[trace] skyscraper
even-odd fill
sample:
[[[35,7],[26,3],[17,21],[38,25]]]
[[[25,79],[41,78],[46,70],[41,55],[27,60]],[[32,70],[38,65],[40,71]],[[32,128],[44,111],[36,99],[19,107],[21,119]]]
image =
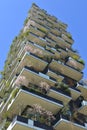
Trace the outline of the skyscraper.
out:
[[[74,42],[71,35],[67,30],[67,25],[58,20],[56,17],[50,15],[44,10],[39,8],[36,4],[32,4],[32,6],[24,23],[24,26],[19,35],[14,39],[9,52],[2,74],[0,94],[0,124],[1,130],[60,130],[83,130],[87,129],[87,94],[87,88],[81,81],[83,74],[84,62],[76,51],[72,49],[72,45]]]

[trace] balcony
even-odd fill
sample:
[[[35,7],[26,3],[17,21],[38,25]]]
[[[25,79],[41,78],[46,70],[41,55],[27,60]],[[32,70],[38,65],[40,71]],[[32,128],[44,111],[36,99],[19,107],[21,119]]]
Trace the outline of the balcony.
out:
[[[69,38],[64,34],[62,34],[62,38],[67,42],[71,44],[73,44],[74,41],[70,38]]]
[[[30,23],[31,25],[37,27],[39,30],[44,30],[45,33],[47,33],[48,32],[48,30],[45,25],[42,25],[40,23],[38,23],[38,20],[35,19],[33,16],[31,19],[32,20]],[[32,22],[32,21],[34,21]]]
[[[60,36],[61,34],[61,32],[57,29],[51,29],[51,31],[50,32],[57,36]]]
[[[68,49],[67,52],[68,50],[68,56],[73,57],[71,58],[76,57],[77,57],[78,60],[80,58],[79,54],[72,50]]]
[[[56,117],[59,118],[56,120],[58,120],[54,126],[55,129],[58,130],[86,130],[87,128],[85,124],[86,123],[81,123],[77,121],[73,122],[71,121],[67,118],[63,116]]]
[[[43,47],[45,47],[47,44],[46,40],[44,38],[43,40],[38,37],[40,36],[36,36],[36,34],[29,33],[29,37],[28,35],[27,39]]]
[[[59,50],[61,54],[61,57],[66,58],[68,56],[67,51],[67,49],[58,48],[57,50]]]
[[[68,104],[68,102],[72,99],[70,95],[63,91],[57,88],[51,87],[51,88],[48,93],[49,96],[59,100],[63,102],[64,105]]]
[[[77,81],[81,80],[81,79],[83,75],[82,73],[76,70],[71,67],[70,67],[63,63],[62,62],[53,60],[50,64],[49,67],[52,71],[58,72],[61,73],[61,74],[71,78]]]
[[[67,62],[65,63],[68,65],[72,67],[73,65],[73,69],[74,68],[81,71],[83,68],[84,70],[84,65],[81,63],[77,61],[70,57],[69,57]]]
[[[48,70],[48,72],[46,74],[51,77],[55,79],[56,79],[56,81],[60,82],[65,78],[62,76],[57,74],[50,70]]]
[[[34,17],[33,18],[32,20],[36,21],[37,23],[40,23],[46,26],[46,25],[49,25],[50,28],[54,24],[56,27],[59,27],[59,24],[56,22],[56,20],[52,20],[52,18],[53,16],[51,16],[49,17],[48,15],[42,13],[41,10],[39,12],[36,12],[34,11],[34,12],[32,12],[32,13]],[[44,16],[46,19],[44,19],[44,22],[40,22],[40,19],[43,20]],[[36,13],[39,13],[37,14],[37,17],[35,17]],[[46,22],[46,25],[45,25]],[[34,12],[35,12],[35,13]],[[53,18],[54,19],[54,18]]]
[[[51,21],[55,22],[56,20],[57,22],[57,18],[54,16],[47,14],[47,16],[50,20]]]
[[[48,44],[46,47],[46,50],[51,51],[49,52],[53,53],[54,60],[55,59],[59,60],[57,59],[59,59],[61,55],[60,51],[59,51],[54,48],[49,46]]]
[[[53,27],[52,24],[52,22],[49,22],[47,19],[45,20],[42,19],[44,18],[39,15],[35,17],[34,16],[32,20],[33,20],[37,23],[47,28]],[[36,15],[36,14],[35,13],[35,15]],[[45,15],[45,17],[46,17],[46,16]],[[39,29],[40,29],[40,28],[39,27]]]
[[[22,56],[26,53],[24,52],[30,52],[31,56],[32,54],[33,56],[43,60],[49,62],[49,60],[52,60],[50,59],[54,57],[56,59],[57,58],[58,59],[60,55],[59,56],[59,52],[55,53],[57,52],[54,53],[53,47],[52,49],[51,47],[52,51],[48,50],[50,49],[45,49],[45,48],[33,42],[29,41],[30,42],[27,42],[25,46],[23,47],[25,48],[22,48],[21,52],[19,57],[24,57]],[[46,48],[48,47],[47,45]]]
[[[83,100],[81,103],[81,106],[78,110],[79,112],[85,115],[87,115],[87,101]]]
[[[48,45],[52,46],[50,47],[55,47],[56,43],[55,41],[48,37],[45,38],[48,43]]]
[[[39,82],[43,82],[41,81],[48,83],[48,85],[53,86],[55,85],[56,81],[51,79],[50,77],[44,74],[39,72],[39,73],[33,70],[26,66],[27,67],[23,68],[19,76],[23,76],[26,77],[27,80],[31,83],[38,85],[41,83]],[[15,84],[14,83],[14,85],[15,85]]]
[[[29,27],[29,31],[41,37],[44,37],[46,34],[41,31],[37,28],[33,26],[30,25]]]
[[[73,87],[70,87],[69,90],[70,90],[72,99],[75,100],[80,96],[81,96],[81,92],[77,89]]]
[[[37,44],[32,42],[33,43],[30,42],[28,43],[27,43],[24,49],[26,51],[28,51],[40,58],[44,59],[44,56],[52,57],[54,55],[51,51],[45,50],[45,48]]]
[[[46,130],[53,130],[53,128],[44,124],[39,123],[38,121],[34,121],[24,117],[20,116],[16,116],[13,121],[9,126],[7,129],[8,130],[39,130],[37,129]]]
[[[17,96],[13,99],[12,100],[10,103],[9,105],[8,103],[7,109],[9,118],[10,116],[11,118],[13,114],[17,114],[21,112],[19,111],[23,112],[21,111],[28,105],[33,106],[31,105],[38,104],[39,104],[44,108],[49,111],[50,111],[55,114],[60,110],[63,106],[62,102],[58,100],[43,94],[32,89],[29,89],[25,87],[22,87],[16,95]],[[15,107],[15,111],[14,109]]]
[[[62,38],[57,36],[57,37],[51,33],[49,33],[48,36],[48,38],[50,38],[55,41],[57,45],[58,45],[62,48],[65,49],[66,48],[70,48],[71,46],[69,43],[65,42]]]
[[[85,100],[87,100],[87,86],[79,83],[78,82],[77,87],[81,92],[81,93]]]
[[[53,28],[54,27],[58,29],[61,28],[62,30],[66,30],[67,26],[67,25],[59,21],[58,22],[56,18],[54,21],[52,17],[54,16],[49,17],[48,15],[47,20],[47,21],[53,24]]]
[[[21,59],[22,56],[22,59],[23,59],[24,56],[25,55],[25,52],[30,52],[30,56],[29,57],[32,56],[32,58],[36,58],[37,60],[39,59],[39,61],[43,61],[44,63],[46,63],[45,61],[47,60],[45,60],[46,59],[46,57],[51,57],[52,56],[53,57],[53,53],[50,52],[45,50],[43,47],[39,46],[38,44],[36,44],[29,41],[29,42],[27,41],[26,45],[21,49],[17,58]],[[16,72],[18,65],[20,64],[18,61],[10,76],[9,79],[12,79],[12,76],[15,75],[15,72]],[[28,58],[28,54],[26,54]],[[44,59],[45,61],[43,61]],[[21,62],[23,62],[22,60]],[[27,63],[29,63],[29,61]],[[43,63],[40,63],[43,64]],[[26,57],[26,56],[25,56]],[[35,65],[34,66],[35,66]]]
[[[34,69],[35,70],[39,72],[40,70],[40,72],[44,70],[48,63],[40,59],[34,55],[31,54],[33,53],[26,52],[23,57],[21,61],[16,69],[16,72],[20,72],[20,71],[24,66],[33,67]]]

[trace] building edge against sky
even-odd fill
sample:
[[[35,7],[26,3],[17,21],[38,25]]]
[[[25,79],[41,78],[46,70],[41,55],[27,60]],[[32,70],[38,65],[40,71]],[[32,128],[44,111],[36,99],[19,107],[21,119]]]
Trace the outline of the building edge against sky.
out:
[[[45,9],[46,10],[51,14],[55,15],[55,16],[63,21],[69,25],[68,27],[68,31],[71,32],[72,35],[75,41],[73,48],[78,50],[79,53],[80,51],[80,55],[84,60],[86,65],[86,55],[85,57],[86,48],[86,43],[85,34],[86,34],[85,30],[87,30],[83,25],[87,25],[84,23],[85,21],[86,22],[85,7],[86,4],[85,1],[83,2],[80,1],[78,6],[78,0],[74,2],[72,1],[67,0],[66,2],[67,3],[63,4],[65,2],[64,0],[60,1],[55,1],[55,3],[49,5],[48,2],[46,4],[42,4],[45,2],[41,2],[37,0],[34,1],[40,6],[40,7]],[[8,3],[6,3],[5,9],[9,11],[6,11],[6,16],[2,14],[1,15],[1,16],[5,16],[3,20],[3,17],[1,17],[1,30],[0,32],[1,36],[0,40],[3,45],[2,49],[0,51],[1,58],[0,59],[1,64],[0,67],[0,71],[4,70],[3,69],[5,60],[7,56],[6,56],[8,52],[13,39],[14,39],[15,36],[19,34],[19,30],[22,28],[24,19],[25,19],[27,12],[27,11],[30,7],[33,0],[30,0],[30,2],[26,1],[21,3],[21,6],[18,1],[18,5],[16,1],[15,2],[11,2],[11,0],[9,0]],[[86,68],[87,64],[84,69],[83,71],[84,73],[84,78],[86,79],[87,72],[85,71],[87,70]],[[4,7],[4,2],[2,2],[0,7]],[[4,8],[1,8],[0,12],[4,11],[2,9]],[[75,12],[74,7],[77,10],[75,14]],[[15,8],[10,8],[13,6]],[[25,9],[23,11],[22,8],[24,8]],[[6,38],[6,33],[8,34]],[[4,24],[4,28],[6,29],[3,29],[3,27]],[[5,21],[7,21],[6,23],[5,25]],[[82,43],[84,43],[84,47],[83,45]],[[11,20],[9,19],[12,18]],[[12,26],[14,25],[15,27]],[[9,39],[8,37],[9,34]],[[8,47],[5,46],[7,45]],[[3,53],[4,50],[4,55]],[[75,7],[74,5],[75,3]],[[81,10],[82,8],[82,12]],[[24,4],[24,7],[23,6]],[[10,13],[11,12],[13,13]],[[16,14],[18,15],[15,15]],[[3,24],[2,23],[3,21]],[[11,28],[8,28],[9,27]],[[5,33],[4,31],[5,30]],[[7,31],[8,30],[10,31]]]
[[[25,21],[24,26],[19,35],[14,39],[9,52],[7,59],[5,63],[4,70],[2,73],[2,79],[0,85],[1,85],[0,92],[0,122],[1,120],[0,126],[2,130],[29,130],[33,129],[52,130],[55,128],[57,130],[70,130],[71,128],[77,130],[83,130],[87,129],[87,99],[86,92],[87,94],[87,89],[84,84],[80,80],[82,79],[83,75],[84,62],[76,51],[72,49],[72,44],[75,42],[72,38],[71,34],[66,31],[67,25],[61,22],[54,16],[49,15],[44,9],[40,9],[36,4],[33,4]]]

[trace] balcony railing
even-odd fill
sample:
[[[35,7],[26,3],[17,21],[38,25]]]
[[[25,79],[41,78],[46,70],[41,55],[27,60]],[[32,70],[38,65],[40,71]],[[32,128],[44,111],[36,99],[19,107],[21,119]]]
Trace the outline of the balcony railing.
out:
[[[34,69],[27,66],[25,66],[20,73],[19,77],[20,76],[25,76],[28,81],[29,78],[29,82],[33,83],[37,85],[41,84],[39,83],[41,82],[45,82],[49,84],[50,86],[54,86],[56,82],[55,79],[51,79],[50,76],[45,75],[47,74],[40,73],[35,70]]]
[[[83,83],[78,83],[76,87],[78,89],[81,91],[82,95],[86,101],[87,99],[87,85],[81,84]]]
[[[55,79],[57,81],[61,82],[64,78],[64,76],[63,75],[54,73],[53,71],[49,69],[46,74],[51,77]]]
[[[52,97],[63,102],[64,105],[68,104],[68,103],[72,98],[68,92],[63,92],[65,91],[57,88],[51,87],[47,94],[48,95],[51,97]]]
[[[78,71],[67,65],[62,62],[54,60],[53,59],[49,66],[50,69],[56,72],[58,72],[64,75],[73,79],[77,81],[81,79],[83,75],[83,73]]]
[[[81,91],[74,87],[70,87],[69,89],[71,93],[72,98],[75,100],[81,95]]]
[[[82,106],[87,106],[87,101],[83,101],[82,104]]]
[[[17,115],[19,116],[16,116],[13,120],[13,121],[7,129],[8,130],[14,130],[15,129],[14,126],[17,128],[18,128],[20,127],[16,127],[18,126],[16,125],[21,126],[22,129],[24,129],[25,128],[26,130],[26,126],[28,130],[29,129],[30,130],[34,128],[35,129],[48,130],[52,130],[54,129],[50,126],[48,126],[44,124],[37,121],[33,121],[33,120]],[[20,130],[22,130],[20,129],[18,129]],[[22,127],[23,127],[24,128],[22,128]]]
[[[62,101],[55,99],[54,98],[47,95],[45,95],[41,93],[28,88],[24,87],[22,87],[22,89],[28,92],[30,92],[34,94],[36,94],[42,97],[55,102],[61,105],[63,105]]]
[[[60,89],[60,88],[51,87],[51,89],[56,91],[67,96],[69,98],[71,98],[71,94],[65,91]]]
[[[78,129],[82,130],[86,130],[86,126],[84,122],[83,124],[82,122],[78,120],[74,120],[72,121],[71,117],[69,115],[65,116],[66,115],[60,115],[59,112],[56,116],[56,120],[53,122],[54,128],[61,130],[69,130],[73,128],[73,129],[78,130]]]
[[[27,88],[22,86],[21,88],[14,98],[15,99],[10,100],[12,99],[8,100],[10,101],[10,104],[8,104],[7,109],[8,113],[8,117],[12,117],[12,115],[20,112],[20,109],[22,109],[21,107],[25,108],[28,104],[29,105],[32,106],[33,104],[40,103],[41,106],[50,111],[54,113],[54,114],[58,112],[59,109],[63,107],[63,105],[62,101],[60,101],[56,99],[45,94],[40,93],[42,92],[35,91],[37,90]],[[14,108],[16,109],[14,110],[16,111],[12,112]],[[18,108],[18,109],[15,108],[19,107]],[[21,106],[20,104],[21,101]]]
[[[87,101],[83,100],[81,103],[81,105],[79,109],[78,110],[79,112],[85,115],[87,115]]]
[[[69,57],[67,62],[65,63],[68,65],[77,70],[81,70],[80,71],[84,68],[84,65],[70,57]]]

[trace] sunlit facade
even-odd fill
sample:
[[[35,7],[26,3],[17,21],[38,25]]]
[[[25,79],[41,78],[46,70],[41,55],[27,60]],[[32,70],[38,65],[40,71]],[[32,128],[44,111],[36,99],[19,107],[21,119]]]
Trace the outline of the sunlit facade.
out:
[[[0,91],[0,116],[1,114],[0,121],[0,129],[3,130],[87,130],[87,87],[82,84],[81,81],[83,74],[84,63],[77,52],[71,48],[74,41],[71,35],[67,30],[67,25],[58,20],[55,16],[51,16],[44,10],[39,8],[36,4],[32,4],[32,6],[28,13],[28,16],[24,22],[24,26],[19,35],[14,39],[9,52],[5,65],[5,69],[2,73],[2,79],[0,85],[1,86]]]

